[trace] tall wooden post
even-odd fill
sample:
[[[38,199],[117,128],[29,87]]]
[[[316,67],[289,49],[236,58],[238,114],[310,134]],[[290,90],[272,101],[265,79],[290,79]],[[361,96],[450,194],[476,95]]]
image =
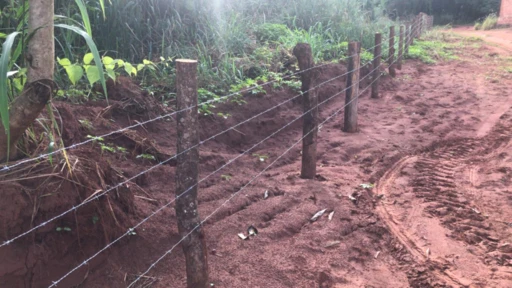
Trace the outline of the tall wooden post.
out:
[[[373,67],[374,71],[372,76],[373,80],[371,93],[371,97],[377,99],[375,98],[379,98],[379,89],[380,75],[381,71],[380,71],[382,52],[382,34],[380,33],[376,33],[375,36],[375,43],[374,52]]]
[[[400,70],[402,69],[403,54],[404,48],[404,26],[402,25],[400,25],[399,36],[399,43],[398,60],[397,69]]]
[[[310,91],[315,82],[317,73],[315,69],[310,69],[315,66],[310,45],[305,43],[298,43],[293,51],[294,54],[298,60],[299,67],[302,71],[307,70],[306,72],[301,73],[302,87],[301,86],[302,94],[303,109],[305,114],[303,117],[303,140],[302,159],[301,178],[308,179],[314,179],[316,175],[316,167],[317,153],[316,149],[317,145],[318,123],[318,102],[317,91],[314,89]]]
[[[418,37],[419,39],[422,35],[424,30],[425,25],[424,24],[424,19],[423,14],[420,14],[419,19],[419,30]]]
[[[360,43],[356,42],[349,42],[348,53],[350,58],[348,68],[349,73],[347,77],[347,87],[345,103],[344,124],[344,131],[349,133],[353,133],[357,132],[358,128],[358,110],[359,84],[359,78],[360,60],[360,56],[358,52]]]
[[[197,103],[197,60],[176,60],[176,67],[177,111],[185,110],[177,114],[177,152],[176,189],[176,212],[180,236],[185,238],[182,245],[186,260],[187,288],[206,288],[208,283],[208,274],[207,253],[204,233],[202,227],[196,228],[201,222],[197,206],[198,183],[199,143],[199,127]]]
[[[416,26],[416,21],[413,21],[413,24],[410,29],[410,45],[414,45],[415,34]]]
[[[396,71],[394,61],[395,63],[395,27],[393,26],[390,27],[389,44],[389,58],[388,62],[389,66],[389,73],[392,77],[396,77]]]
[[[406,27],[405,47],[405,51],[404,54],[407,55],[409,54],[409,47],[411,44],[411,38],[412,40],[411,33],[411,25],[408,24]]]

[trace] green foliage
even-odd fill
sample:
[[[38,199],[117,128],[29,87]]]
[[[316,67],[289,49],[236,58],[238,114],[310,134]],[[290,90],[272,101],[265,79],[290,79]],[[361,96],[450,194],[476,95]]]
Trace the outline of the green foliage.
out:
[[[385,14],[391,14],[392,17],[405,18],[411,14],[417,15],[420,11],[434,16],[435,25],[442,25],[450,23],[462,24],[465,23],[471,23],[483,18],[492,13],[496,13],[500,8],[500,4],[501,0],[384,0]],[[380,0],[376,0],[375,2],[381,2]]]
[[[92,52],[84,55],[82,63],[72,63],[69,59],[65,58],[61,59],[57,58],[58,64],[64,68],[72,85],[77,85],[84,75],[84,71],[89,84],[91,87],[97,82],[101,81],[101,75],[103,74],[115,81],[118,76],[123,73],[129,76],[137,76],[138,72],[142,70],[146,67],[153,70],[157,68],[154,63],[148,60],[144,60],[142,64],[134,65],[121,59],[114,59],[108,56],[103,56],[101,59],[102,67],[105,67],[101,74],[99,71],[98,66],[92,64],[95,58]]]
[[[7,140],[10,144],[10,132],[9,125],[10,127],[9,108],[9,100],[7,86],[7,78],[9,67],[9,62],[14,41],[19,32],[13,32],[7,36],[5,41],[2,46],[2,53],[0,57],[0,116],[2,124],[7,135]],[[10,148],[8,143],[8,148],[7,155],[9,155]]]
[[[477,30],[482,30],[482,23],[478,22],[476,24],[475,22],[474,29]]]
[[[267,155],[255,153],[251,156],[258,158],[257,159],[261,162],[265,162],[269,157]]]
[[[59,27],[62,28],[67,29],[83,37],[87,44],[87,45],[91,52],[95,61],[96,68],[91,69],[85,73],[90,73],[92,78],[93,70],[95,69],[98,71],[103,71],[102,63],[100,59],[99,53],[95,43],[89,34],[82,30],[74,26],[63,24],[55,24],[55,27]],[[106,98],[108,99],[107,91],[106,86],[106,82],[105,78],[103,74],[98,72],[99,76],[97,81],[100,81]],[[88,74],[88,78],[91,79],[89,76]]]
[[[288,37],[293,33],[286,25],[282,24],[269,23],[265,23],[260,25],[256,28],[254,33],[258,40],[262,42],[276,42],[282,37]]]
[[[155,161],[156,160],[155,156],[154,156],[150,154],[141,154],[139,155],[135,158],[140,159],[151,160]]]
[[[497,27],[498,19],[499,18],[495,15],[497,14],[492,14],[488,16],[487,16],[484,21],[481,27],[483,31],[484,30],[489,30],[493,29]]]
[[[434,64],[441,60],[454,60],[459,58],[455,54],[457,48],[466,45],[474,40],[468,39],[463,39],[455,38],[456,36],[436,30],[433,30],[425,35],[422,40],[416,40],[414,44],[409,47],[409,53],[406,58],[418,59],[427,64]]]
[[[231,175],[221,175],[221,179],[225,181],[230,181],[232,177]]]

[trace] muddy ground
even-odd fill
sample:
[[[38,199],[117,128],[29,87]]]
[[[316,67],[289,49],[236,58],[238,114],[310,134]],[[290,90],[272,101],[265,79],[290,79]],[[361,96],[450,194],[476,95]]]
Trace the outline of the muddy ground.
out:
[[[343,112],[324,125],[319,132],[317,180],[300,179],[300,144],[294,148],[246,188],[238,191],[302,136],[300,120],[200,184],[199,213],[204,217],[220,208],[204,225],[213,287],[512,287],[512,155],[510,151],[512,122],[512,74],[506,68],[512,66],[512,49],[499,43],[472,41],[458,54],[460,59],[431,65],[408,59],[396,78],[383,77],[380,100],[370,99],[366,90],[359,102],[360,131],[354,135],[341,132]],[[170,161],[104,197],[1,249],[0,287],[46,287],[174,197],[174,164]],[[110,187],[147,169],[159,162],[137,158],[141,154],[150,154],[163,161],[176,151],[175,123],[173,118],[148,124],[131,132],[116,134],[105,140],[112,145],[126,148],[127,154],[101,152],[99,145],[87,145],[70,151],[72,176],[63,163],[56,172],[50,165],[28,166],[15,172],[18,181],[11,183],[3,175],[3,192],[15,205],[3,201],[0,242],[9,239],[82,201],[97,191]],[[157,214],[139,228],[69,277],[57,287],[126,287],[179,240],[173,205]],[[99,135],[149,118],[166,110],[127,81],[112,90],[112,103],[91,103],[79,106],[62,103],[55,104],[65,122],[64,137],[66,145],[85,140],[87,135]],[[201,178],[207,176],[301,114],[301,104],[294,100],[201,146]],[[248,105],[229,104],[218,108],[233,115],[226,120],[218,117],[202,117],[201,139],[206,138],[296,95],[292,90],[273,89],[266,94],[247,97]],[[185,287],[184,255],[179,247],[170,253],[133,287]],[[346,79],[341,78],[319,89],[320,99],[326,99],[344,88]],[[325,119],[343,105],[343,93],[320,108],[321,119]],[[344,65],[331,64],[323,69],[320,82],[344,73]],[[249,224],[257,227],[260,234],[243,242],[236,234],[246,231]],[[36,170],[51,180],[21,179]],[[309,220],[314,214],[324,208],[328,211],[314,223]],[[78,122],[86,118],[93,128],[88,131]],[[69,227],[71,231],[56,232],[57,227]],[[264,163],[252,154],[268,156]],[[373,188],[364,189],[360,184],[376,184]]]

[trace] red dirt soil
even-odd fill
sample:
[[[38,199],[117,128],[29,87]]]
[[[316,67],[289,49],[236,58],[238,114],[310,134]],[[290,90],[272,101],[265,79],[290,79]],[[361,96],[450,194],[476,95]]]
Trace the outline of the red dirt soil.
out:
[[[353,134],[341,133],[343,112],[321,127],[318,146],[318,175],[316,180],[300,179],[300,145],[295,147],[245,190],[238,190],[302,136],[301,120],[200,184],[199,213],[203,217],[224,205],[205,225],[211,283],[218,287],[512,287],[512,159],[510,153],[512,121],[512,75],[504,70],[503,63],[512,53],[505,49],[484,44],[477,47],[467,47],[458,60],[429,65],[408,59],[396,78],[383,77],[380,100],[370,99],[366,90],[359,102],[360,132]],[[174,162],[157,168],[109,195],[14,243],[0,249],[0,287],[46,287],[174,197]],[[11,182],[2,188],[5,198],[15,202],[0,203],[0,243],[79,203],[99,189],[114,185],[154,165],[155,161],[136,159],[137,154],[148,153],[163,161],[176,151],[175,119],[167,119],[106,139],[108,143],[127,148],[128,155],[101,153],[98,145],[87,145],[69,152],[80,172],[73,182],[52,176],[46,180],[56,186],[37,190],[45,184],[41,179]],[[126,237],[56,287],[126,287],[179,240],[173,206],[164,210],[136,230],[136,235]],[[119,86],[111,87],[112,103],[89,103],[85,105],[56,104],[66,126],[64,138],[67,145],[85,140],[87,135],[100,135],[162,113],[163,109],[125,79]],[[300,115],[302,107],[298,100],[280,107],[201,146],[201,179]],[[224,104],[218,110],[232,114],[227,120],[210,116],[202,118],[201,139],[206,138],[296,95],[293,91],[276,89],[264,95],[246,97],[247,105]],[[184,257],[180,246],[176,248],[133,287],[185,287]],[[346,79],[341,78],[324,86],[319,93],[322,101],[344,88]],[[344,93],[319,109],[323,120],[343,105]],[[344,65],[332,64],[322,69],[321,82],[344,73]],[[244,242],[236,236],[250,225],[257,227],[260,234]],[[78,122],[87,118],[95,128],[85,132]],[[309,219],[323,208],[328,212],[313,223]],[[54,231],[63,224],[74,228],[68,234]],[[14,175],[28,177],[31,167],[26,167]],[[38,174],[59,173],[47,165]],[[362,183],[376,183],[375,189],[362,189]],[[259,161],[254,153],[269,156],[265,162]],[[0,182],[14,177],[2,175]],[[237,191],[232,201],[226,202]]]

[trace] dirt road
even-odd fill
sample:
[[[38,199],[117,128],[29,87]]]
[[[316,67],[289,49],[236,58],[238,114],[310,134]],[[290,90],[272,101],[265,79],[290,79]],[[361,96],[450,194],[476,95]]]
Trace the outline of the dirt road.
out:
[[[512,28],[505,28],[486,31],[475,31],[473,27],[464,26],[462,27],[458,27],[451,30],[460,35],[468,37],[478,37],[489,43],[493,43],[498,47],[512,53]]]

